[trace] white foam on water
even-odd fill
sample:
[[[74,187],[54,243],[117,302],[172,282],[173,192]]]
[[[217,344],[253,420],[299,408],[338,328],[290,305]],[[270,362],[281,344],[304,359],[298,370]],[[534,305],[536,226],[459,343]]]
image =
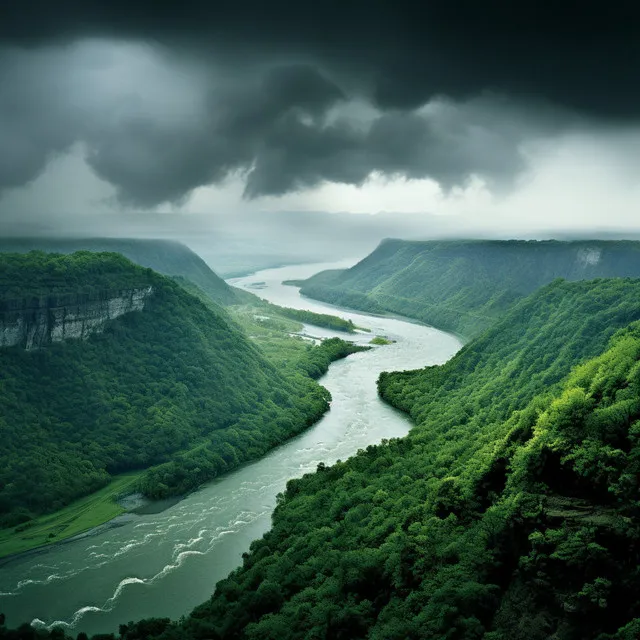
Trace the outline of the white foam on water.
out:
[[[88,605],[82,607],[75,612],[70,620],[56,620],[48,624],[37,617],[31,622],[31,626],[38,628],[44,628],[48,630],[61,626],[71,629],[77,626],[77,625],[87,613],[105,613],[113,610],[114,605],[126,587],[133,584],[145,584],[146,581],[133,577],[129,577],[120,581],[111,597],[105,602],[103,606]]]
[[[51,574],[43,580],[36,580],[32,579],[20,580],[17,584],[16,588],[19,590],[29,585],[44,585],[49,584],[55,580],[62,580],[67,576],[62,576],[58,574]]]
[[[56,620],[48,624],[37,617],[31,625],[50,630],[58,625],[70,629],[76,628],[87,613],[107,613],[113,610],[125,589],[131,585],[139,585],[146,586],[153,585],[181,567],[189,557],[206,555],[215,547],[217,542],[225,536],[236,533],[241,528],[270,513],[271,505],[260,512],[241,511],[227,527],[218,527],[215,532],[209,539],[207,546],[201,550],[191,548],[201,543],[210,532],[208,528],[202,528],[198,531],[198,535],[189,539],[185,542],[176,543],[173,548],[172,560],[150,578],[128,577],[119,582],[111,596],[101,606],[93,605],[86,605],[75,611],[70,620]],[[145,535],[142,541],[128,540],[115,555],[124,554],[147,543],[151,538],[156,537],[160,533],[154,532]],[[198,518],[184,527],[188,530],[193,528],[194,523],[203,519]],[[60,579],[56,576],[50,576],[51,579]]]

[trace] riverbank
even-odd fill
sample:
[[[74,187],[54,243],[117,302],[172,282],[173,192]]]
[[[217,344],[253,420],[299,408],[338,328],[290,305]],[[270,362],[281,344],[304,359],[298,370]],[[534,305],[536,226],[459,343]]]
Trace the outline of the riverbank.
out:
[[[57,512],[39,517],[23,525],[0,531],[0,559],[15,555],[41,547],[62,542],[106,523],[127,511],[127,509],[116,501],[121,496],[131,491],[142,471],[136,471],[115,476],[107,486],[94,493],[77,500]]]
[[[7,529],[0,529],[0,560],[10,558],[76,538],[80,534],[99,533],[105,526],[118,525],[114,519],[121,518],[123,514],[147,515],[161,512],[177,503],[188,491],[159,500],[150,500],[137,493],[136,483],[148,469],[115,476],[107,486],[94,493],[79,499],[58,511],[35,518],[18,526]],[[311,363],[314,374],[309,373],[309,377],[315,378],[325,372],[329,364],[322,361]],[[302,425],[302,428],[310,426],[319,420],[329,408],[328,403],[321,415],[314,416],[311,424]],[[230,471],[243,462],[252,462],[252,459],[236,461],[235,465],[228,464]],[[344,357],[340,352],[330,355],[330,361]],[[364,346],[353,346],[352,352],[364,350]],[[323,340],[314,336],[314,342]],[[200,443],[194,450],[202,447]]]
[[[434,329],[446,333],[455,337],[464,345],[472,339],[470,336],[461,334],[461,333],[436,326],[414,317],[386,310],[379,312],[368,311],[352,306],[346,305],[339,305],[306,295],[300,292],[300,287],[293,284],[286,285],[297,291],[301,300],[307,301],[329,309],[341,310],[343,315],[347,312],[365,317],[384,319],[393,319]]]

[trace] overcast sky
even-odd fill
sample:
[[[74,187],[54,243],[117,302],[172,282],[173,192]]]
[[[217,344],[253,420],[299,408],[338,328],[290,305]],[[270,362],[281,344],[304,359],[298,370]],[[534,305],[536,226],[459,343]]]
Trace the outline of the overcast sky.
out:
[[[3,2],[0,11],[0,217],[27,219],[70,213],[100,215],[110,211],[234,212],[287,210],[434,213],[474,220],[487,228],[640,227],[640,17],[636,2],[591,2],[521,3],[438,0],[427,2],[222,2],[183,0],[173,7],[153,0],[83,0]]]

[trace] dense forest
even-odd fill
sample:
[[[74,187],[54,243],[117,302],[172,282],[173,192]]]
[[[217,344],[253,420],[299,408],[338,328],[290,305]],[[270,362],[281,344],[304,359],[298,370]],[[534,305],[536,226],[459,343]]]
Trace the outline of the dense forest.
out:
[[[81,251],[102,252],[115,252],[123,255],[133,262],[168,276],[180,276],[194,283],[212,299],[222,305],[237,304],[234,289],[228,285],[195,253],[181,243],[172,241],[118,238],[89,238],[85,239],[43,238],[32,237],[30,238],[0,238],[0,252],[19,253],[27,253],[31,251],[39,251],[68,254]]]
[[[515,302],[559,277],[572,281],[605,277],[640,277],[640,242],[622,241],[441,241],[415,242],[385,239],[374,252],[350,269],[322,272],[303,282],[301,292],[310,297],[375,313],[389,311],[402,314],[467,337],[476,336],[495,322]]]
[[[381,374],[378,393],[388,402],[411,415],[416,424],[408,436],[367,447],[352,458],[288,482],[273,514],[272,529],[253,543],[241,566],[218,584],[212,597],[182,620],[152,619],[120,625],[121,640],[283,639],[409,640],[634,640],[640,637],[640,479],[640,280],[625,278],[585,280],[573,274],[574,282],[554,278],[532,294],[500,298],[506,312],[447,363],[418,370]],[[275,312],[261,322],[247,299],[244,307],[218,314],[230,331],[248,330],[255,349],[287,384],[310,384],[332,358],[351,351],[342,340],[326,341],[318,348],[289,343],[283,337],[295,321]],[[208,470],[212,452],[226,446],[215,438],[229,430],[222,428],[146,474],[147,493],[162,496]],[[0,640],[64,640],[63,630],[37,631],[28,625],[9,630],[0,619]],[[191,303],[210,313],[220,308],[183,291]],[[152,307],[126,317],[141,319]],[[611,269],[630,268],[622,258]],[[108,339],[108,332],[88,342]],[[336,273],[318,277],[340,278]]]
[[[12,297],[17,293],[58,296],[80,290],[121,290],[133,286],[152,286],[153,292],[143,309],[108,322],[106,330],[85,341],[71,340],[28,352],[16,346],[0,350],[0,430],[3,436],[0,451],[0,521],[3,526],[26,526],[33,515],[57,510],[74,499],[106,485],[113,474],[160,465],[143,475],[139,487],[152,498],[182,492],[261,454],[315,422],[328,408],[329,393],[312,379],[319,377],[333,360],[359,349],[335,338],[316,346],[290,339],[281,362],[251,342],[223,309],[210,300],[203,301],[172,280],[138,266],[120,255],[83,252],[70,255],[35,253],[0,255],[0,292]]]
[[[84,293],[97,294],[150,286],[154,281],[153,272],[149,269],[140,268],[116,252],[99,254],[87,251],[78,252],[71,256],[51,254],[40,251],[33,251],[25,254],[0,253],[0,300],[4,303],[8,300],[36,298],[50,298],[54,300],[66,294],[74,296]]]
[[[273,515],[273,528],[244,555],[244,565],[218,584],[214,596],[183,621],[151,620],[121,626],[121,636],[128,639],[229,638],[281,639],[292,638],[521,640],[631,640],[640,634],[640,544],[638,486],[640,474],[640,322],[640,281],[619,279],[572,283],[555,281],[519,304],[494,328],[466,346],[447,364],[414,372],[386,374],[380,379],[380,394],[415,417],[418,424],[407,437],[368,447],[350,459],[289,482]]]

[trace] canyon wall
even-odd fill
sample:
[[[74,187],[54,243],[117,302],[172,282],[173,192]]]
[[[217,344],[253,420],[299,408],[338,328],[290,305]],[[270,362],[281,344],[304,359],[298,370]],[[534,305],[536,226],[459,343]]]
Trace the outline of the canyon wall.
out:
[[[5,300],[0,300],[0,347],[14,346],[18,345],[27,350],[37,349],[52,343],[74,338],[86,339],[92,334],[102,332],[108,321],[130,312],[142,310],[153,289],[150,287],[126,290],[72,294]]]

